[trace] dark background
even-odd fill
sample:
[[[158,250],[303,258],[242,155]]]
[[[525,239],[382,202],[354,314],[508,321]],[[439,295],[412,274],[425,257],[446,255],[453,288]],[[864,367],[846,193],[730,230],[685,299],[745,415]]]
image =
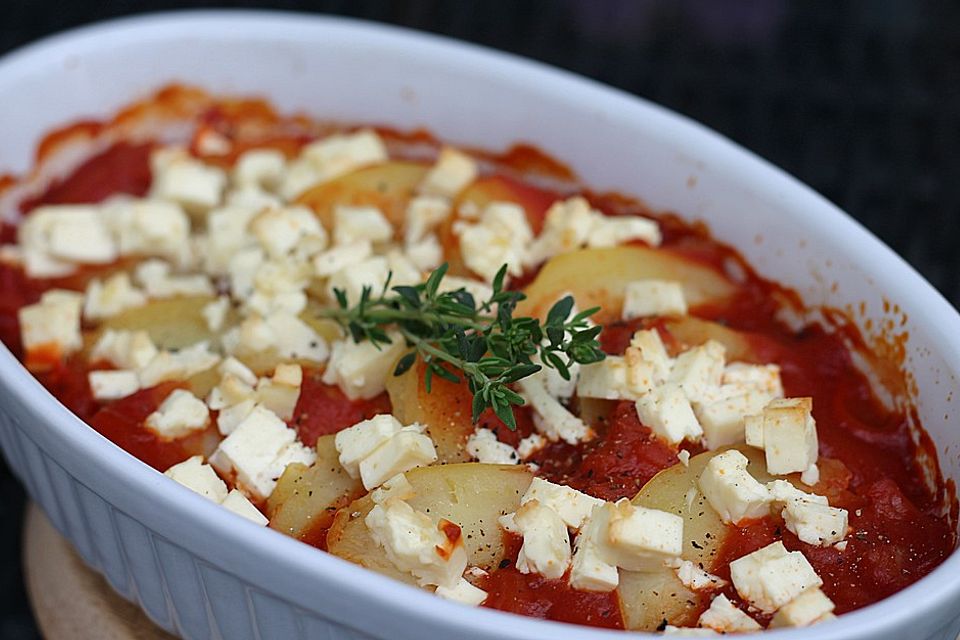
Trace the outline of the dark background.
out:
[[[536,59],[586,75],[644,97],[697,119],[797,176],[856,217],[925,275],[955,305],[960,305],[960,150],[960,2],[883,1],[693,0],[352,0],[252,2],[0,0],[0,54],[56,31],[97,20],[146,11],[194,7],[262,7],[330,13],[381,21],[452,36]],[[0,462],[0,564],[0,639],[38,638],[23,591],[19,555],[24,492]]]

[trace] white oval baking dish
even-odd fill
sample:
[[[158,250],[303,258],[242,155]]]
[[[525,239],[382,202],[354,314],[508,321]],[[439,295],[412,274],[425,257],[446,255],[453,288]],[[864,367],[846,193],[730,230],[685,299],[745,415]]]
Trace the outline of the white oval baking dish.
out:
[[[639,195],[655,209],[670,209],[708,222],[716,236],[737,246],[760,272],[798,290],[809,304],[865,305],[858,321],[882,324],[886,299],[897,304],[907,318],[907,365],[919,388],[916,401],[923,423],[936,444],[944,477],[960,480],[960,435],[953,396],[960,390],[960,316],[904,261],[822,197],[724,138],[661,108],[584,79],[510,56],[427,35],[346,20],[267,12],[189,12],[125,19],[84,28],[31,45],[0,60],[0,172],[26,170],[40,136],[54,127],[80,118],[103,117],[171,80],[196,84],[212,92],[264,95],[282,110],[300,109],[318,117],[428,128],[443,139],[496,150],[516,141],[529,141],[570,164],[589,186]],[[52,398],[5,349],[0,349],[0,439],[6,458],[57,527],[121,595],[138,602],[157,624],[186,638],[375,638],[397,640],[420,638],[589,640],[623,635],[458,606],[381,577],[269,530],[248,524],[165,479],[88,428]],[[770,638],[891,640],[902,638],[955,640],[960,626],[960,556],[956,552],[932,574],[889,599],[813,629],[769,632]]]

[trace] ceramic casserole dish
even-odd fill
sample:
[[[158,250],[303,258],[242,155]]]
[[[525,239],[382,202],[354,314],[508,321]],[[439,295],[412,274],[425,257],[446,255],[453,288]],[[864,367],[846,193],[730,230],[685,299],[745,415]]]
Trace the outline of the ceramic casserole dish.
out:
[[[960,440],[954,396],[960,389],[960,315],[909,266],[841,211],[803,185],[716,134],[659,107],[589,81],[530,62],[440,38],[346,20],[267,12],[193,12],[126,19],[80,29],[27,47],[0,60],[0,172],[22,173],[31,167],[33,150],[45,133],[67,122],[108,117],[126,104],[172,81],[196,85],[214,93],[264,96],[282,111],[300,111],[331,120],[382,123],[402,129],[425,127],[444,140],[494,150],[524,140],[565,161],[592,188],[638,195],[654,210],[669,210],[707,223],[715,237],[738,248],[760,273],[797,291],[808,306],[849,309],[868,342],[898,337],[917,415],[934,443],[942,474],[951,483],[960,478]],[[5,458],[60,532],[70,539],[87,564],[103,574],[117,592],[140,605],[159,626],[185,638],[446,638],[585,639],[618,636],[613,633],[461,607],[389,580],[269,530],[233,520],[199,496],[169,482],[83,424],[52,397],[5,348],[0,351],[0,438]],[[811,629],[766,632],[775,638],[955,639],[960,628],[960,558],[956,552],[928,576],[886,600]]]

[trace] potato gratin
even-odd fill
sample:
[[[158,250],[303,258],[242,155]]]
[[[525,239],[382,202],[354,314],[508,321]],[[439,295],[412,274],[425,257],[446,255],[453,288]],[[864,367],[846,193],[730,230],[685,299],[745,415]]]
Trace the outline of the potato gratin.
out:
[[[940,478],[926,482],[908,411],[890,408],[875,396],[846,345],[858,343],[852,325],[790,327],[781,314],[796,298],[753,273],[736,252],[672,215],[652,214],[628,198],[587,192],[559,164],[524,146],[499,156],[439,145],[425,133],[403,134],[383,128],[332,128],[301,117],[280,118],[261,102],[214,100],[192,90],[171,88],[106,125],[69,130],[93,139],[94,152],[55,180],[20,180],[20,219],[5,226],[0,256],[0,337],[59,399],[104,436],[165,475],[240,516],[373,570],[459,602],[585,625],[703,635],[816,624],[900,590],[935,568],[955,547]],[[187,125],[152,137],[130,122],[158,111]]]

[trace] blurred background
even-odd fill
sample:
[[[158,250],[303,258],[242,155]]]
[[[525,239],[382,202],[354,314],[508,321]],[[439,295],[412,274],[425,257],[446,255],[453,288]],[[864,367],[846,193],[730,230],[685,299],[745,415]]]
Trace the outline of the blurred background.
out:
[[[350,16],[438,33],[537,59],[593,78],[677,110],[717,130],[798,177],[857,218],[925,275],[956,306],[960,306],[960,75],[960,2],[907,0],[337,0],[253,2],[192,2],[184,0],[0,0],[0,54],[59,30],[103,19],[155,10],[209,7],[266,7]],[[24,500],[23,490],[0,461],[0,639],[39,638],[24,594],[19,561],[20,533]]]

